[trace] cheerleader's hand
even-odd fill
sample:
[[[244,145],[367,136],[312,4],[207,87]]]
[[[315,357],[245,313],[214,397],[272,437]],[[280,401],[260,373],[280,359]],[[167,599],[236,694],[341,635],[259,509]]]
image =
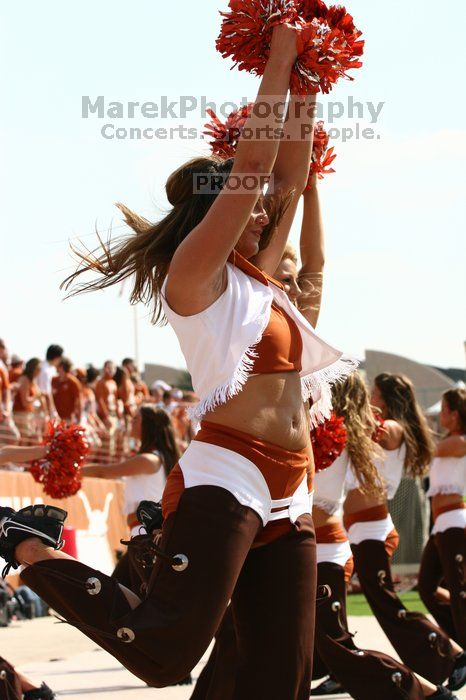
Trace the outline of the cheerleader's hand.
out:
[[[292,67],[298,56],[298,44],[299,30],[288,24],[283,24],[276,26],[273,30],[269,60],[276,61],[287,66]]]

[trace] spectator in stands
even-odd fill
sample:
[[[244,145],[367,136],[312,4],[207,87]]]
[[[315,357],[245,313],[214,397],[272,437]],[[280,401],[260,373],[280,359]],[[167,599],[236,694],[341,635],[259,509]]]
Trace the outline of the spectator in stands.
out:
[[[117,404],[118,387],[114,379],[115,371],[115,365],[111,360],[107,360],[104,365],[103,369],[102,376],[97,382],[95,388],[95,395],[97,403],[97,414],[105,426],[107,432],[103,437],[103,447],[108,453],[109,457],[114,455],[115,449],[115,435],[118,423]]]
[[[10,383],[11,397],[12,402],[13,402],[18,389],[20,376],[23,374],[24,368],[24,362],[17,354],[13,354],[10,361],[8,374]]]
[[[137,406],[139,406],[145,402],[152,402],[151,396],[147,384],[142,379],[139,371],[133,359],[129,358],[125,358],[122,362],[122,367],[128,371],[132,382],[133,382],[135,394],[135,401]]]
[[[79,381],[80,379],[83,405],[82,414],[80,423],[85,427],[87,436],[90,443],[93,447],[102,448],[102,438],[106,432],[106,428],[104,424],[97,414],[97,403],[95,395],[95,389],[99,375],[99,371],[90,364],[86,370],[76,371]]]
[[[129,367],[124,365],[117,368],[114,377],[116,383],[118,388],[118,399],[122,402],[124,418],[128,428],[132,417],[135,415],[137,407],[136,405],[135,390],[134,384],[132,380]]]
[[[52,378],[52,389],[53,401],[57,412],[60,418],[66,421],[80,424],[81,420],[83,405],[83,400],[80,381],[77,377],[72,374],[72,362],[67,358],[62,357],[57,367],[58,375]]]
[[[10,384],[12,385],[17,383],[24,370],[24,362],[16,353],[11,356],[9,367],[9,376]]]
[[[169,412],[171,412],[176,405],[176,401],[171,389],[170,390],[166,390],[163,392],[162,405],[165,410]]]
[[[52,390],[52,380],[57,374],[57,367],[63,355],[64,351],[62,347],[58,345],[50,345],[47,350],[45,363],[43,362],[37,382],[40,390],[45,400],[48,416],[51,418],[55,417],[56,411],[53,401]]]
[[[162,380],[155,380],[151,385],[150,392],[154,402],[155,403],[163,408],[163,395],[164,391],[170,391],[172,387]]]
[[[16,444],[20,437],[19,432],[12,419],[11,413],[12,403],[11,391],[8,371],[2,363],[0,366],[0,442],[8,444]]]
[[[8,359],[8,352],[5,341],[2,339],[0,339],[0,367],[2,367],[7,370],[8,369],[7,365]]]
[[[18,388],[13,405],[14,420],[21,434],[21,438],[34,438],[38,439],[41,431],[39,418],[41,410],[45,412],[46,408],[45,400],[41,393],[37,380],[41,371],[41,361],[37,358],[31,358],[26,364],[18,383]]]
[[[117,414],[117,398],[118,388],[114,379],[115,371],[115,365],[110,359],[104,364],[101,378],[97,382],[95,388],[95,394],[97,402],[97,413],[105,425],[108,430],[115,426]]]

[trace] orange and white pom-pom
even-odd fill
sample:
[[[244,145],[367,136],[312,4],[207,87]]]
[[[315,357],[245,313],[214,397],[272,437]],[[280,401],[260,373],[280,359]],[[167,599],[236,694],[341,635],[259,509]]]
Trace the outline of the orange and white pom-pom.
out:
[[[329,136],[324,127],[324,121],[318,121],[315,126],[314,131],[314,135],[313,148],[309,180],[307,188],[310,188],[312,179],[316,174],[318,179],[323,179],[325,175],[335,173],[332,164],[337,157],[333,147],[328,148],[329,142]]]
[[[86,439],[84,428],[78,425],[69,425],[64,422],[50,422],[42,444],[47,445],[48,449],[45,457],[32,463],[30,471],[35,480],[43,485],[44,492],[52,498],[58,499],[66,498],[75,494],[80,490],[82,482],[81,470],[85,457],[89,451],[89,445]]]
[[[222,56],[231,58],[240,69],[262,76],[269,56],[273,30],[275,26],[286,23],[299,29],[297,41],[298,57],[291,74],[291,89],[294,94],[315,94],[319,92],[328,93],[341,76],[352,80],[347,74],[348,70],[362,67],[361,58],[365,44],[360,38],[362,33],[355,27],[353,19],[343,6],[328,6],[321,0],[230,0],[228,12],[222,12],[223,20],[216,46]]]
[[[213,154],[226,158],[234,157],[236,153],[237,147],[245,124],[251,113],[254,103],[250,103],[238,109],[231,112],[223,123],[213,110],[209,109],[207,111],[212,120],[205,125],[204,135],[211,139],[210,144]]]

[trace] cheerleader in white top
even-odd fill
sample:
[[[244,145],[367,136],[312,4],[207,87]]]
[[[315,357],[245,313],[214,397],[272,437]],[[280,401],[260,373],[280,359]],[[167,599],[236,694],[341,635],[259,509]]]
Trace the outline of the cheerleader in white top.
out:
[[[316,528],[318,575],[318,586],[327,586],[330,592],[329,600],[318,606],[316,614],[316,656],[313,676],[317,678],[327,673],[330,677],[311,692],[311,696],[324,696],[347,691],[356,700],[371,700],[376,696],[385,700],[452,697],[450,693],[416,675],[405,665],[378,651],[358,649],[348,629],[346,613],[346,588],[353,571],[353,558],[347,535],[342,526],[341,516],[344,499],[345,481],[348,472],[356,479],[360,490],[367,498],[379,499],[382,491],[379,472],[374,462],[382,457],[382,450],[372,438],[377,433],[378,425],[372,413],[367,389],[360,375],[356,372],[343,383],[334,387],[332,393],[335,416],[323,426],[313,431],[313,446],[316,468],[313,516]]]
[[[269,278],[278,265],[309,170],[312,139],[296,141],[291,132],[310,120],[306,109],[286,120],[282,109],[298,53],[299,30],[292,25],[275,27],[257,101],[267,101],[268,109],[253,110],[246,123],[247,133],[263,135],[258,140],[241,138],[235,159],[196,158],[171,175],[166,188],[171,210],[155,225],[122,206],[127,221],[137,234],[107,244],[96,257],[83,252],[81,267],[67,282],[72,285],[83,271],[96,270],[98,278],[74,287],[77,291],[101,289],[132,278],[131,299],[152,305],[155,321],[166,317],[175,330],[200,401],[194,415],[203,421],[199,432],[169,476],[162,501],[164,518],[161,540],[153,545],[157,558],[144,599],[137,598],[111,578],[58,552],[65,513],[44,508],[23,513],[0,508],[0,553],[11,566],[27,563],[21,578],[62,616],[119,659],[129,670],[152,686],[163,687],[186,677],[208,648],[231,599],[240,655],[235,681],[234,700],[278,699],[307,700],[311,679],[316,585],[315,542],[311,503],[312,477],[308,400],[313,397],[313,419],[328,417],[331,385],[354,371],[355,363],[320,339],[304,316],[291,304],[280,283]],[[262,191],[264,177],[274,173],[274,206],[266,210]],[[265,137],[283,127],[281,140]],[[57,516],[52,523],[41,516],[50,512]],[[269,668],[280,668],[280,673],[272,675]]]
[[[463,388],[446,391],[443,396],[440,417],[441,427],[447,430],[447,436],[438,444],[435,457],[430,470],[430,488],[428,494],[432,499],[432,508],[434,524],[430,538],[424,550],[419,578],[419,592],[424,603],[436,620],[462,647],[466,647],[466,512],[464,500],[466,493],[466,392]]]
[[[390,558],[397,545],[398,536],[388,511],[388,497],[395,493],[403,471],[414,476],[423,473],[432,455],[433,445],[427,424],[416,402],[412,384],[408,379],[397,375],[384,374],[377,376],[371,402],[380,410],[385,421],[379,442],[384,451],[384,458],[375,461],[384,490],[379,496],[365,494],[351,473],[348,481],[348,492],[344,508],[344,520],[353,552],[356,570],[364,593],[374,614],[403,662],[423,677],[436,684],[443,683],[448,677],[450,690],[458,690],[466,681],[466,659],[460,646],[424,615],[407,611],[395,592],[391,573]]]
[[[107,465],[87,465],[82,469],[83,476],[114,479],[121,478],[125,481],[124,510],[131,536],[136,537],[144,532],[136,512],[141,500],[161,501],[168,475],[178,460],[180,455],[170,417],[164,409],[149,405],[142,405],[134,417],[131,428],[131,436],[141,444],[137,454],[118,463]],[[126,552],[116,566],[113,576],[122,584],[139,595],[141,583],[138,573],[131,564]]]

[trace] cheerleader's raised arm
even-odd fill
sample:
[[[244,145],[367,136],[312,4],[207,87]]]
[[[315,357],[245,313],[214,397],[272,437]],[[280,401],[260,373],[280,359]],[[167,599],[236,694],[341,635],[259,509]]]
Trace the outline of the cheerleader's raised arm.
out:
[[[262,194],[263,178],[271,174],[277,156],[280,140],[273,134],[282,124],[277,116],[277,105],[284,104],[288,93],[291,70],[297,55],[297,31],[286,25],[274,29],[270,55],[256,101],[257,109],[253,108],[243,129],[253,135],[253,139],[241,139],[233,163],[225,160],[226,169],[219,168],[229,178],[202,220],[179,245],[172,259],[165,292],[168,305],[178,314],[186,316],[201,312],[214,303],[226,287],[226,263],[234,247],[247,259],[259,251],[262,234],[269,220],[263,206]],[[259,109],[266,104],[270,109]]]

